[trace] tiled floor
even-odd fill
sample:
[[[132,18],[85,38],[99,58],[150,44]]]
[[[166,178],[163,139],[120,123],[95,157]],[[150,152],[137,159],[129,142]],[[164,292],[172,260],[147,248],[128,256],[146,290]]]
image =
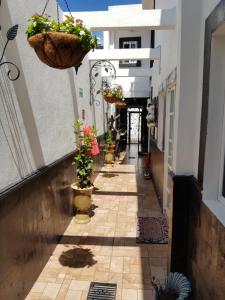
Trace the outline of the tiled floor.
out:
[[[117,300],[154,300],[154,293],[151,283],[152,275],[162,280],[166,272],[167,258],[167,245],[141,245],[135,243],[137,216],[155,216],[160,215],[160,210],[151,180],[143,180],[141,160],[136,159],[128,153],[125,165],[104,166],[97,175],[95,182],[97,190],[93,197],[93,216],[90,223],[86,225],[76,225],[72,219],[60,243],[56,248],[49,261],[26,299],[86,300],[90,281],[108,282],[117,283]]]

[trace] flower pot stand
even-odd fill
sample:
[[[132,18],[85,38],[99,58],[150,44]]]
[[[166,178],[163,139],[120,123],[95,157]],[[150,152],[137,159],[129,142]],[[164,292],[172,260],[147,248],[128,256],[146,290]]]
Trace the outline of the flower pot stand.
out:
[[[71,185],[72,190],[73,188],[74,195],[73,204],[76,209],[76,214],[74,218],[75,223],[80,224],[86,224],[90,222],[90,217],[88,213],[88,211],[91,206],[92,201],[91,198],[92,193],[94,188],[93,186],[88,188],[82,189],[78,188],[76,184],[77,183],[75,183]]]
[[[106,164],[113,164],[114,158],[114,150],[107,150],[105,154],[105,160]]]

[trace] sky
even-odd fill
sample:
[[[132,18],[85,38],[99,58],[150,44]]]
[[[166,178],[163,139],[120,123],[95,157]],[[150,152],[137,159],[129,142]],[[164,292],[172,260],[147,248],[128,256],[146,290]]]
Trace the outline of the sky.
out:
[[[107,7],[110,5],[114,5],[133,4],[137,4],[143,2],[140,0],[67,0],[67,2],[71,11],[86,11],[103,10],[107,10]],[[67,11],[66,5],[65,4],[65,0],[59,0],[60,5],[62,10]]]

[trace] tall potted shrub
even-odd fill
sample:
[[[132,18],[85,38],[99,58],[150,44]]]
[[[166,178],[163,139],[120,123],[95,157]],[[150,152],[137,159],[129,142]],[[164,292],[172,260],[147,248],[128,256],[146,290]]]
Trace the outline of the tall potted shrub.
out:
[[[59,69],[64,69],[80,65],[85,55],[92,49],[94,49],[97,44],[97,38],[92,36],[91,31],[86,28],[81,20],[68,15],[61,23],[51,18],[47,15],[34,14],[29,20],[29,23],[26,32],[29,44],[35,51],[39,59],[48,66]]]
[[[90,218],[88,214],[88,210],[91,205],[91,196],[94,188],[91,179],[93,168],[93,156],[100,154],[98,144],[96,138],[96,130],[94,126],[86,126],[79,120],[75,122],[74,127],[75,133],[77,137],[76,141],[77,147],[74,158],[74,162],[72,163],[76,165],[76,173],[77,181],[70,186],[74,192],[74,205],[76,210],[75,221],[76,223],[83,224],[90,222]]]

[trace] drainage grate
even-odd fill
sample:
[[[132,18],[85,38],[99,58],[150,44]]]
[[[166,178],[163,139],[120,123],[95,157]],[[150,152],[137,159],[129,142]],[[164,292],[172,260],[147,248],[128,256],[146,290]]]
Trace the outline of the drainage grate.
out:
[[[91,282],[88,295],[87,298],[87,300],[114,300],[116,296],[116,290],[117,286],[116,284],[112,284],[95,282]]]

